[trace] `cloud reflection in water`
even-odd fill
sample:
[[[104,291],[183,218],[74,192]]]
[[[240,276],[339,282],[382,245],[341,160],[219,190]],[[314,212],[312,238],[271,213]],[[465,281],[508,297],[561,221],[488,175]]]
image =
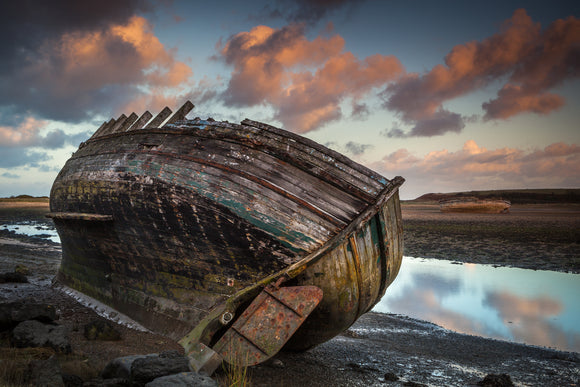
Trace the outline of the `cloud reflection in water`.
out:
[[[405,257],[400,273],[395,281],[387,290],[385,296],[373,311],[401,314],[435,323],[453,331],[566,350],[580,351],[580,307],[574,298],[580,291],[580,275],[545,271],[538,271],[510,268],[495,268],[489,265],[463,264],[453,264],[449,261]]]

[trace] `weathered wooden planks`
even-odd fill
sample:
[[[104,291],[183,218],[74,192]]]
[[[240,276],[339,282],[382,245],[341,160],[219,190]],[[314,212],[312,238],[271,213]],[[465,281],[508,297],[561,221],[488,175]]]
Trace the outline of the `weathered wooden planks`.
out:
[[[67,163],[54,183],[51,198],[52,212],[70,214],[56,220],[63,244],[63,266],[58,274],[61,280],[125,311],[151,328],[177,338],[198,323],[205,344],[210,345],[212,336],[220,331],[211,317],[228,306],[235,315],[239,306],[248,304],[258,285],[285,276],[295,283],[314,284],[324,289],[324,300],[291,341],[294,348],[304,348],[324,341],[345,329],[378,301],[398,271],[402,254],[402,230],[397,190],[403,179],[388,180],[343,156],[307,139],[264,124],[246,120],[239,124],[206,120],[183,120],[193,104],[187,104],[170,118],[168,108],[147,124],[152,115],[147,112],[138,120],[134,114],[104,123]],[[112,216],[113,222],[87,221],[86,214]]]

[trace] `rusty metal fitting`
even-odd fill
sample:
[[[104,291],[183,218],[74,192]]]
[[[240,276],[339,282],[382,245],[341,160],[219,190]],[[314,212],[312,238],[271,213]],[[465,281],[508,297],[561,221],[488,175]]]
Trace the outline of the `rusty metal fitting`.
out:
[[[224,312],[220,317],[220,323],[223,325],[227,325],[233,320],[234,316],[231,312]]]

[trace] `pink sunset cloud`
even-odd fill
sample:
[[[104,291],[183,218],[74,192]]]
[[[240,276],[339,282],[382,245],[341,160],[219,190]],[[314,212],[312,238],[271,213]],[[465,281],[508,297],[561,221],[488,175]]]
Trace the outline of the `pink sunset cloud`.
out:
[[[392,137],[440,135],[447,132],[460,132],[464,126],[464,118],[445,109],[444,103],[486,86],[493,82],[507,77],[508,81],[499,91],[496,98],[483,103],[484,120],[504,119],[523,113],[549,114],[565,104],[564,98],[548,91],[560,85],[566,80],[580,76],[580,20],[573,17],[556,21],[542,31],[540,25],[532,21],[524,9],[518,9],[504,24],[500,32],[482,41],[474,41],[455,46],[444,59],[445,64],[437,65],[424,74],[410,73],[399,81],[388,85],[382,94],[385,100],[384,107],[398,113],[404,122],[414,126],[408,134],[398,129],[388,133]]]
[[[344,40],[338,34],[328,38],[318,37],[313,40],[306,39],[303,25],[293,24],[277,30],[266,26],[255,26],[251,31],[239,33],[228,40],[220,51],[223,60],[234,67],[226,90],[223,94],[224,102],[230,106],[250,106],[267,104],[275,108],[275,117],[291,130],[302,133],[316,129],[331,121],[338,119],[343,116],[339,104],[349,98],[359,98],[367,94],[374,88],[382,86],[404,73],[403,67],[394,56],[372,55],[361,60],[351,53],[344,51]],[[360,113],[362,104],[355,110]]]
[[[553,143],[542,149],[527,150],[508,147],[490,150],[479,146],[474,140],[467,140],[461,150],[453,152],[446,149],[432,151],[421,157],[404,148],[387,154],[383,159],[370,165],[374,169],[386,175],[401,174],[407,178],[407,183],[411,187],[421,181],[437,182],[431,186],[432,192],[448,192],[467,186],[477,189],[532,187],[538,188],[547,186],[560,187],[575,187],[580,185],[580,146],[575,144]],[[459,182],[461,186],[454,188]]]

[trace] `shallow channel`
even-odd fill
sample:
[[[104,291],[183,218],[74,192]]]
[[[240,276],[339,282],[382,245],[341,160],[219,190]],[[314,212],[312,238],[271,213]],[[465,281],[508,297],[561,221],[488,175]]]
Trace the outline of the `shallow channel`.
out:
[[[400,314],[422,320],[430,321],[447,329],[463,333],[570,351],[580,352],[580,304],[577,299],[580,294],[580,275],[550,271],[538,271],[489,265],[457,263],[441,260],[404,257],[400,272],[380,302],[372,309],[377,312]]]

